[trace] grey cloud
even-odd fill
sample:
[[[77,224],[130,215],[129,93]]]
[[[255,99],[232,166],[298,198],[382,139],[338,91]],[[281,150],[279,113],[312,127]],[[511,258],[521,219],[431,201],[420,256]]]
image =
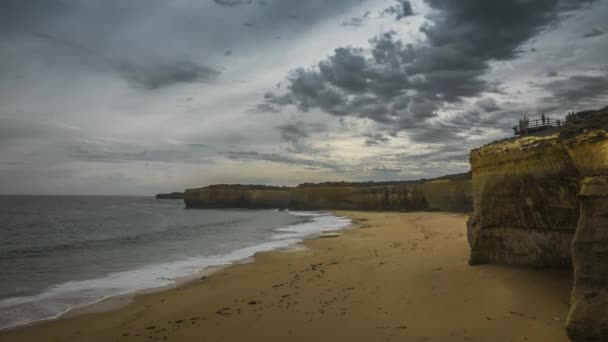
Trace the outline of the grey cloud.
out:
[[[358,27],[362,26],[365,21],[365,18],[361,17],[353,17],[341,23],[341,26],[352,27]]]
[[[316,134],[322,133],[328,130],[327,125],[320,123],[312,123],[300,121],[296,121],[290,122],[275,127],[281,134],[282,140],[290,144],[290,146],[283,149],[287,152],[319,156],[325,154],[326,149],[317,147],[310,143],[312,137]]]
[[[251,113],[278,113],[282,111],[274,105],[269,103],[261,103],[256,105],[248,111]]]
[[[275,1],[269,2],[246,0],[185,1],[143,0],[122,1],[118,0],[93,1],[37,0],[26,1],[7,0],[0,2],[0,39],[9,51],[20,51],[23,59],[10,59],[10,70],[28,69],[39,60],[46,64],[49,55],[56,56],[54,62],[61,65],[64,75],[79,72],[114,73],[143,88],[158,88],[179,82],[208,81],[219,73],[214,66],[224,62],[223,52],[231,50],[235,46],[246,48],[265,44],[277,44],[274,38],[277,32],[292,39],[316,23],[358,4],[358,0],[338,0],[329,2],[322,0],[303,1],[297,0]],[[250,31],[261,39],[253,39],[234,22],[241,23],[252,22],[261,24]],[[228,8],[248,4],[256,4],[260,6],[247,6],[246,10],[232,10]],[[293,13],[306,20],[293,20]],[[200,34],[203,32],[218,32],[218,34]],[[52,44],[40,44],[40,39]]]
[[[372,171],[379,172],[379,173],[398,174],[402,172],[403,170],[400,168],[393,168],[382,166],[378,166],[373,168],[372,167]]]
[[[268,92],[264,95],[264,99],[265,99],[267,103],[274,105],[282,106],[287,105],[295,104],[295,99],[289,94],[284,95],[280,96],[272,92]],[[300,71],[296,71],[297,74]]]
[[[340,26],[345,26],[358,27],[362,26],[365,22],[370,17],[371,13],[370,11],[366,11],[361,17],[354,17],[342,22]]]
[[[425,131],[424,127],[430,125],[428,119],[436,117],[436,112],[447,105],[461,103],[463,99],[476,97],[497,90],[497,84],[486,81],[483,77],[490,69],[489,62],[510,60],[519,56],[521,46],[550,24],[555,22],[567,11],[571,11],[593,1],[556,0],[488,2],[484,0],[453,1],[449,0],[425,0],[435,11],[430,18],[432,22],[421,29],[428,39],[419,45],[406,44],[397,38],[395,32],[388,32],[371,39],[369,49],[346,47],[337,48],[331,56],[309,69],[300,68],[291,73],[288,78],[287,92],[268,95],[265,103],[276,110],[292,104],[305,113],[314,107],[332,115],[368,118],[393,129],[418,129],[414,137],[420,139],[434,139],[452,123],[444,127],[434,126]],[[487,112],[498,110],[498,106],[488,100],[481,100],[477,105]],[[480,120],[478,113],[470,112],[460,118],[474,123]]]
[[[34,139],[40,139],[44,140],[55,139],[64,139],[79,135],[79,129],[75,127],[71,127],[60,122],[48,120],[35,120],[16,116],[14,117],[0,117],[0,142],[7,143],[11,141]]]
[[[186,61],[170,64],[166,64],[143,66],[127,63],[121,64],[118,70],[124,78],[136,85],[148,89],[156,89],[169,86],[180,83],[185,83],[208,82],[214,80],[219,76],[220,72],[212,68]]]
[[[592,105],[602,100],[608,101],[608,74],[600,75],[576,75],[553,81],[539,86],[551,95],[541,100],[549,107],[552,105],[560,108],[562,112],[568,111],[574,108],[579,108]]]
[[[433,145],[429,146],[424,152],[420,151],[405,151],[385,153],[365,158],[357,165],[353,166],[355,170],[369,170],[374,179],[395,180],[395,176],[399,174],[401,180],[405,176],[414,179],[426,178],[448,174],[467,171],[469,167],[468,162],[468,146],[464,146],[460,143],[458,146],[444,145],[446,146]],[[384,175],[393,178],[386,178],[382,176]]]
[[[368,146],[372,146],[389,143],[390,139],[390,138],[384,134],[380,133],[369,133],[362,135],[366,138],[365,141],[365,145]]]
[[[581,35],[582,38],[591,38],[599,36],[604,35],[606,32],[598,28],[593,28],[593,29]]]
[[[228,159],[248,162],[255,161],[263,161],[286,164],[304,166],[320,169],[325,169],[337,171],[341,169],[337,164],[318,160],[298,158],[274,153],[262,153],[254,151],[229,151],[223,155]]]
[[[460,146],[456,147],[450,146],[449,145],[445,146],[439,147],[430,152],[416,154],[406,153],[399,153],[396,158],[413,162],[426,162],[430,163],[443,162],[463,162],[467,161],[469,154],[469,150]]]
[[[255,3],[256,4],[260,6],[266,6],[269,4],[265,1],[261,0],[256,1],[252,0],[213,0],[213,2],[221,6],[232,7],[243,5],[251,5]]]
[[[301,121],[297,121],[280,125],[275,128],[281,133],[282,139],[288,142],[296,143],[303,139],[310,137],[312,134],[319,133],[326,131],[327,127],[326,125],[319,123],[309,123]]]
[[[106,55],[99,50],[73,40],[45,32],[31,31],[29,34],[33,37],[47,42],[51,44],[46,53],[50,49],[55,51],[62,50],[64,54],[69,55],[69,60],[73,61],[78,60],[89,65],[91,71],[100,71],[111,70],[132,84],[145,89],[156,89],[180,83],[206,82],[214,80],[220,73],[218,70],[186,60],[185,61],[175,60],[166,62],[161,60],[156,61],[143,58],[138,59],[126,57]]]
[[[0,98],[0,173],[9,170],[15,176],[0,178],[3,189],[42,189],[30,184],[48,187],[46,191],[74,191],[86,176],[101,177],[85,190],[105,192],[108,186],[123,192],[135,191],[124,183],[125,177],[106,176],[122,174],[149,191],[160,183],[168,187],[208,181],[231,165],[225,160],[278,163],[262,167],[281,168],[290,165],[302,170],[315,170],[314,176],[394,178],[422,177],[466,170],[466,150],[484,137],[468,139],[489,126],[495,136],[497,124],[508,129],[520,114],[534,106],[516,108],[500,94],[492,94],[497,88],[491,77],[489,63],[531,56],[528,42],[571,10],[591,1],[557,0],[515,1],[425,1],[431,9],[420,41],[391,32],[373,37],[364,49],[343,45],[311,68],[303,67],[289,74],[287,82],[270,93],[254,111],[269,112],[291,109],[287,123],[271,115],[243,118],[241,110],[257,86],[290,61],[272,56],[277,65],[251,64],[251,58],[282,54],[284,48],[304,49],[301,39],[320,29],[334,30],[322,39],[339,38],[346,30],[327,23],[361,6],[361,0],[283,0],[279,1],[237,0],[198,1],[134,0],[77,1],[59,0],[4,0],[0,2]],[[577,68],[565,68],[556,60],[547,61],[560,74],[553,78],[539,77],[549,95],[541,107],[568,109],[556,100],[563,96],[579,104],[601,100],[604,83],[590,68],[582,79],[574,69],[596,66],[573,53],[569,56]],[[348,155],[351,147],[336,152],[334,141],[349,133],[361,143],[374,146],[374,156]],[[577,22],[562,26],[578,36],[594,27],[604,30],[601,20],[592,24]],[[225,92],[231,70],[243,70],[244,82]],[[212,87],[172,87],[193,82],[214,82],[215,77],[222,88],[205,90]],[[572,52],[595,48],[601,38],[574,43]],[[384,19],[392,25],[399,25],[398,17],[411,12],[397,9]],[[328,126],[310,122],[329,119],[319,111],[338,117]],[[546,36],[533,43],[541,53],[552,53],[542,41]],[[306,49],[313,56],[326,47],[326,42]],[[60,177],[49,172],[53,166],[65,168]],[[531,77],[550,70],[541,66],[530,72]],[[275,146],[272,153],[262,153],[257,146]],[[334,121],[349,122],[353,126],[334,128]],[[124,80],[134,86],[145,91],[122,88]],[[157,162],[149,176],[144,163]],[[216,163],[201,173],[199,163]],[[370,18],[366,14],[351,22],[356,25]],[[52,118],[83,128],[79,128],[44,119]],[[104,139],[99,136],[120,137],[125,141]],[[519,101],[529,98],[522,87],[522,95]],[[403,146],[394,151],[393,142]],[[445,143],[458,150],[442,148]],[[426,12],[425,5],[415,9]],[[202,141],[204,145],[185,141]]]
[[[249,0],[246,2],[242,0],[213,0],[213,2],[219,5],[223,6],[227,6],[231,7],[241,5],[248,3],[249,4],[253,1]]]
[[[367,83],[369,82],[366,76],[367,61],[361,54],[362,50],[351,48],[337,48],[333,56],[331,56],[325,61],[320,62],[318,65],[320,71],[321,81],[329,83],[347,91],[358,93],[366,89]]]
[[[486,112],[492,112],[500,109],[500,108],[497,104],[495,99],[491,98],[484,98],[477,101],[476,104]]]
[[[400,19],[414,15],[414,14],[410,0],[396,0],[398,3],[387,8],[381,13],[395,16],[396,20],[400,20]]]
[[[65,147],[69,157],[76,160],[86,161],[116,163],[130,161],[159,162],[169,162],[193,164],[206,164],[211,163],[210,154],[206,145],[188,143],[184,144],[172,144],[152,145],[148,146],[140,143],[131,142],[109,139],[85,139],[72,142]]]

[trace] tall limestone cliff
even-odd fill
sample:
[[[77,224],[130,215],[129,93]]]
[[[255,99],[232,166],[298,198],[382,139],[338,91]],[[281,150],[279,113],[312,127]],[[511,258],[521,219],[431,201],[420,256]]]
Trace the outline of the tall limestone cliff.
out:
[[[404,210],[410,211],[421,210],[432,210],[466,212],[472,211],[471,182],[468,173],[429,181],[384,183],[344,183],[304,184],[297,187],[280,187],[233,185],[215,185],[203,188],[185,190],[185,205],[190,208],[286,208],[300,210]]]
[[[491,263],[521,264],[543,267],[574,268],[574,285],[571,310],[567,323],[568,334],[574,341],[608,341],[608,108],[597,111],[591,111],[577,114],[563,127],[537,135],[496,142],[472,151],[470,156],[472,169],[474,211],[468,223],[468,237],[471,248],[470,264]]]
[[[568,319],[567,326],[569,335],[576,341],[608,341],[608,335],[608,198],[608,176],[598,176],[596,177],[585,177],[580,196],[581,210],[578,227],[574,239],[573,248],[574,274],[575,284],[571,298],[571,309]],[[608,154],[607,150],[603,151]]]

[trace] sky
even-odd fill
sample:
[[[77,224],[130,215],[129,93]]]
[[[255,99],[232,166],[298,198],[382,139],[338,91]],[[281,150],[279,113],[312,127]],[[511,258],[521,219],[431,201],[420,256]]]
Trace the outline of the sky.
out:
[[[295,185],[302,182],[411,180],[469,171],[468,151],[491,141],[509,137],[519,117],[546,114],[562,119],[568,111],[605,107],[608,103],[608,0],[307,0],[3,0],[0,4],[0,194],[38,194],[145,195],[221,183]]]

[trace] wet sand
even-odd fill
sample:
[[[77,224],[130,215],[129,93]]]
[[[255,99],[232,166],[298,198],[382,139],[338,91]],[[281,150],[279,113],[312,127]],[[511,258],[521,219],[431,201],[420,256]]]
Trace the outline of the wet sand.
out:
[[[571,277],[570,273],[493,265],[469,266],[465,215],[444,213],[338,212],[353,219],[355,229],[345,230],[342,235],[306,241],[306,250],[265,252],[256,255],[254,263],[232,266],[178,287],[137,296],[126,306],[109,311],[83,314],[0,332],[0,341],[126,341],[423,341],[568,341],[563,326],[568,311]]]

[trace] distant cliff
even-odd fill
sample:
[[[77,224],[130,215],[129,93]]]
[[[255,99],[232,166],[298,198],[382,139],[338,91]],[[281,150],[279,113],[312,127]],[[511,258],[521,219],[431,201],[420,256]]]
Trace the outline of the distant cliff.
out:
[[[575,284],[572,296],[572,303],[567,325],[569,336],[576,341],[608,340],[608,236],[608,107],[602,110],[582,112],[570,115],[565,126],[534,136],[529,136],[497,142],[472,151],[470,156],[472,171],[474,212],[469,221],[468,236],[471,247],[470,264],[489,263],[501,263],[568,268],[573,267]]]
[[[158,194],[154,197],[157,199],[184,199],[184,193],[182,192],[174,192],[170,193],[164,193]]]
[[[297,187],[275,187],[251,185],[215,185],[203,188],[186,190],[184,198],[187,208],[282,208],[304,210],[398,210],[402,211],[431,210],[466,212],[472,210],[472,198],[470,174],[461,174],[429,180],[397,182],[337,183],[303,184]]]

